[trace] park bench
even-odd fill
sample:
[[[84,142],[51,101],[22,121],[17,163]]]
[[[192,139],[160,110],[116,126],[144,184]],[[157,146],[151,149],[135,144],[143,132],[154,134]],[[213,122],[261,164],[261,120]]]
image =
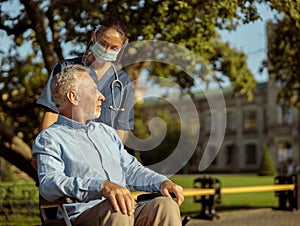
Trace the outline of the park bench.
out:
[[[216,178],[204,176],[194,179],[194,188],[188,189],[183,192],[185,196],[194,196],[194,202],[199,202],[202,206],[199,215],[196,217],[198,218],[211,220],[218,217],[216,210],[216,204],[221,202],[221,196],[228,194],[246,193],[261,192],[275,192],[275,194],[279,200],[279,206],[275,209],[282,210],[290,210],[299,209],[300,205],[300,178],[296,175],[286,175],[282,176],[276,176],[274,179],[274,185],[253,186],[237,187],[231,187],[221,188],[221,181]]]

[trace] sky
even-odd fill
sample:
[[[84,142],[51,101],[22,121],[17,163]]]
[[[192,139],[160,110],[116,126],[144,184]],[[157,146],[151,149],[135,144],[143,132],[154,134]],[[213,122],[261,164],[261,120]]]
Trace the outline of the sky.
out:
[[[253,23],[245,25],[241,25],[236,31],[228,32],[221,32],[221,35],[224,41],[227,41],[231,43],[231,46],[244,51],[247,56],[247,63],[249,68],[252,72],[256,78],[257,82],[263,82],[267,81],[268,77],[266,70],[264,70],[262,74],[258,72],[262,62],[267,56],[266,49],[267,51],[266,28],[266,21],[274,18],[274,13],[264,5],[258,6],[258,11],[261,15],[262,19]]]

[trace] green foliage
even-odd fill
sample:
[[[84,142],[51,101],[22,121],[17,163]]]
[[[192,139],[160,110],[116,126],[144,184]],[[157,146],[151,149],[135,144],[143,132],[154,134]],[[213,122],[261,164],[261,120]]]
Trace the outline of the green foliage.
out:
[[[13,66],[11,61],[5,61],[4,65],[1,69],[2,76],[0,92],[2,100],[0,106],[0,111],[1,121],[13,126],[18,131],[18,135],[23,138],[25,142],[31,144],[33,139],[39,131],[39,120],[41,117],[39,107],[35,103],[39,94],[42,91],[43,85],[46,81],[47,77],[40,65],[41,64],[35,64],[31,62],[31,56],[27,60],[17,60]],[[11,69],[6,70],[7,63],[11,65]]]
[[[9,181],[13,181],[14,179],[14,171],[13,173],[12,165],[8,162],[1,158],[0,161],[0,181],[5,182]]]
[[[177,145],[179,138],[181,129],[180,125],[180,121],[176,117],[175,119],[170,117],[170,113],[168,111],[164,111],[158,110],[156,115],[155,116],[155,117],[159,117],[163,120],[167,127],[167,133],[165,138],[164,139],[157,147],[150,151],[141,152],[141,156],[142,162],[146,165],[151,165],[160,162],[166,158],[173,152]],[[160,134],[159,127],[157,127],[153,129],[152,134],[153,137],[160,136]],[[149,124],[149,122],[145,122],[144,126]]]
[[[35,225],[41,225],[38,206],[39,199],[38,190],[34,181],[25,179],[26,180],[17,180],[9,182],[1,182],[0,187],[1,192],[0,195],[1,210],[0,219],[0,225],[16,225],[20,226]]]
[[[150,137],[154,141],[163,139],[158,145],[150,150],[145,151],[135,150],[130,150],[143,164],[147,166],[162,162],[172,154],[178,145],[179,140],[181,135],[184,133],[186,137],[190,137],[184,141],[187,147],[189,146],[189,138],[192,139],[190,128],[186,128],[183,126],[179,115],[174,113],[169,110],[164,110],[151,108],[147,108],[147,103],[145,104],[140,104],[135,106],[135,117],[137,117],[135,125],[135,128],[133,132],[135,136],[141,139],[146,139]],[[176,155],[177,164],[181,164],[185,173],[187,171],[186,167],[182,161],[185,161],[185,150],[180,150]],[[155,118],[159,118],[161,120],[154,122],[149,122]],[[165,165],[163,171],[164,169],[167,173],[169,169],[167,165]],[[165,135],[161,132],[166,128],[166,133]],[[165,103],[162,99],[160,103]]]
[[[149,113],[145,114],[146,110],[143,104],[135,105],[135,115],[136,119],[135,124],[135,128],[133,132],[135,136],[141,139],[146,139],[151,135],[155,140],[156,137],[161,135],[160,130],[161,126],[154,126],[154,127],[150,134],[149,125],[149,121],[154,117],[158,117],[162,119],[166,126],[167,132],[166,136],[164,139],[157,147],[150,151],[143,151],[139,153],[140,159],[144,165],[149,165],[154,164],[161,161],[170,155],[175,148],[177,144],[179,138],[180,132],[180,122],[178,119],[170,118],[169,112],[160,110],[156,111],[155,115],[151,114],[149,119]]]
[[[262,156],[259,169],[258,171],[258,175],[263,176],[273,176],[277,174],[277,172],[273,161],[270,153],[269,149],[265,146],[263,150]]]
[[[141,139],[146,139],[150,134],[149,128],[146,125],[148,118],[147,114],[145,114],[144,107],[144,106],[142,103],[138,102],[139,103],[135,103],[134,110],[134,117],[135,119],[134,124],[134,128],[133,132],[135,136]]]
[[[270,31],[269,36],[268,61],[268,67],[269,71],[272,75],[272,78],[280,84],[279,89],[280,89],[277,98],[280,105],[300,107],[300,79],[299,81],[300,74],[299,70],[300,60],[300,9],[300,0],[290,0],[280,1],[270,0],[270,7],[277,10],[280,14],[275,22],[269,22]]]
[[[240,57],[239,52],[223,44],[217,29],[226,29],[231,30],[236,28],[239,23],[247,23],[255,20],[259,18],[256,12],[256,8],[252,1],[243,2],[239,1],[191,1],[187,2],[181,1],[145,1],[143,6],[136,6],[136,10],[126,14],[126,19],[129,26],[130,36],[130,40],[135,40],[138,38],[144,40],[160,40],[175,43],[195,53],[202,61],[205,66],[206,70],[195,73],[203,80],[207,74],[212,74],[215,76],[219,72],[223,75],[230,78],[233,86],[238,93],[242,90],[251,100],[251,91],[255,85],[255,80],[246,65],[246,56]],[[151,71],[151,75],[162,77],[173,77],[175,82],[179,84],[184,88],[188,89],[195,84],[187,79],[188,83],[180,82],[183,76],[185,78],[180,71],[176,71],[172,66],[160,65],[155,64]],[[236,69],[231,71],[224,67],[218,67],[222,62],[226,62]],[[178,56],[178,60],[183,60],[184,56]],[[194,62],[189,62],[185,59],[192,66]],[[110,8],[116,12],[117,9]],[[147,12],[143,11],[147,8]]]

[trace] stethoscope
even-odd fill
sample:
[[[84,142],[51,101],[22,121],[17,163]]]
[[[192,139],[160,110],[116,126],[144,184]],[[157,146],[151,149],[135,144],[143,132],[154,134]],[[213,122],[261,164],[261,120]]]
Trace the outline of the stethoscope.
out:
[[[121,111],[125,111],[125,109],[121,107],[123,98],[124,91],[124,87],[122,82],[119,79],[119,77],[116,69],[114,65],[112,63],[112,65],[114,72],[115,76],[115,80],[113,82],[112,80],[111,87],[112,101],[112,105],[108,106],[110,107],[108,108],[116,112]],[[118,85],[120,86],[120,100],[118,105],[116,104],[115,97],[115,86],[119,86]]]
[[[112,81],[111,86],[112,101],[112,105],[109,106],[109,110],[110,109],[116,112],[123,111],[125,111],[125,109],[121,107],[124,93],[124,87],[122,81],[120,80],[119,79],[118,73],[114,65],[115,64],[111,64],[114,71],[115,76],[115,80]],[[118,84],[119,85],[120,91],[120,100],[118,105],[116,104],[115,97],[115,88]],[[86,61],[83,61],[83,64],[86,65]]]

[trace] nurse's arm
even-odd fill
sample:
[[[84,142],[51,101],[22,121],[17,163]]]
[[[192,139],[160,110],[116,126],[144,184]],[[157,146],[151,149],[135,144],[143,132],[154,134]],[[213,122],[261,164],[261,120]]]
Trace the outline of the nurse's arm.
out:
[[[57,121],[58,117],[58,114],[53,112],[49,111],[46,110],[44,114],[44,115],[41,125],[41,130],[42,130],[49,127],[50,126]]]

